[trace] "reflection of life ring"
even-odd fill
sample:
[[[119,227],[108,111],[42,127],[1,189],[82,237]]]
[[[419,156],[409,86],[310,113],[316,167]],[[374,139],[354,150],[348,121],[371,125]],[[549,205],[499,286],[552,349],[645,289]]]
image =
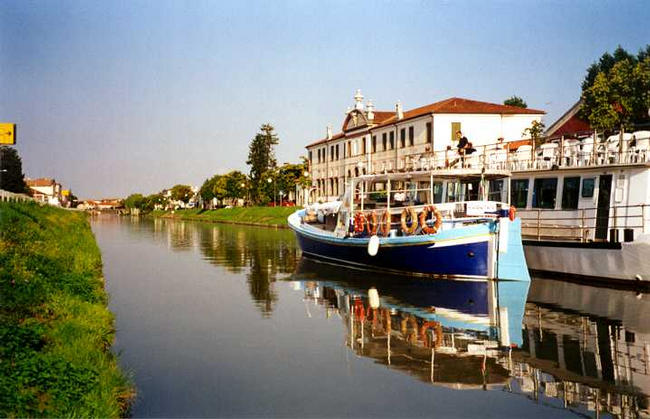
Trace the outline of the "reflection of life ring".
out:
[[[417,215],[416,211],[411,207],[407,207],[402,210],[401,217],[401,227],[403,232],[408,235],[412,235],[418,229]],[[410,227],[407,223],[407,219],[410,215],[411,222]]]
[[[354,232],[357,233],[361,233],[364,231],[365,227],[366,219],[362,212],[357,212],[354,217]]]
[[[427,206],[429,207],[424,207],[422,211],[419,216],[419,221],[421,229],[424,234],[435,234],[440,228],[442,224],[442,215],[440,211],[434,206]],[[435,219],[433,227],[429,227],[426,221],[428,216],[429,212],[432,212]]]
[[[508,216],[510,220],[510,221],[514,221],[516,216],[516,209],[515,207],[511,205],[508,212]]]
[[[367,221],[367,230],[370,235],[374,235],[376,234],[379,227],[378,219],[376,214],[373,210],[366,219]]]
[[[382,214],[379,224],[379,230],[382,235],[386,237],[389,235],[391,227],[391,218],[390,214],[388,210],[385,210]]]
[[[354,300],[353,310],[354,314],[354,318],[361,321],[364,321],[366,315],[365,310],[365,308],[362,301],[358,298]]]
[[[420,340],[427,345],[426,333],[428,329],[433,328],[434,332],[435,339],[434,343],[434,347],[439,347],[442,342],[443,335],[442,330],[441,323],[434,321],[429,321],[422,324],[420,331]]]

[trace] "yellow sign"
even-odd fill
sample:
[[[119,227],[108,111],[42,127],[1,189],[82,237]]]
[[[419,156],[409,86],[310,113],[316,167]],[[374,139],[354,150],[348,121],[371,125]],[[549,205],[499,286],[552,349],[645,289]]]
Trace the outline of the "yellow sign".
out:
[[[61,193],[64,196],[69,196],[70,194],[70,190],[62,190]]]
[[[16,124],[12,123],[0,123],[0,145],[14,145],[16,142]]]

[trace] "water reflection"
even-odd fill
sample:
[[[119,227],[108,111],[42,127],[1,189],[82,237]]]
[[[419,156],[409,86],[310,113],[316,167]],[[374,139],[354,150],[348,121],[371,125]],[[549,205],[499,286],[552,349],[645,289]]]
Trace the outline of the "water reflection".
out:
[[[649,378],[648,374],[650,347],[647,333],[650,326],[642,317],[650,308],[647,297],[623,291],[606,290],[553,281],[533,281],[524,311],[528,289],[520,283],[507,282],[483,284],[468,282],[423,281],[396,277],[376,278],[331,266],[303,260],[292,278],[305,299],[326,311],[328,317],[340,316],[345,329],[345,345],[356,353],[390,369],[409,374],[424,382],[457,389],[499,389],[528,398],[539,403],[588,415],[607,413],[622,417],[635,417],[648,414]]]

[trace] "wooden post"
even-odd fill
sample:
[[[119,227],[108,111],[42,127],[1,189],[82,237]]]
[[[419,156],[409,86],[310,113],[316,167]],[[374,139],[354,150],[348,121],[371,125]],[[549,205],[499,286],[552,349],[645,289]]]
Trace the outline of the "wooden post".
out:
[[[563,134],[561,138],[560,151],[560,166],[564,166],[564,136]]]
[[[581,211],[581,218],[580,237],[580,241],[583,242],[585,241],[584,233],[585,215],[585,211],[583,208]]]
[[[595,129],[593,136],[592,158],[592,165],[595,165],[597,161],[597,149],[598,143],[597,138],[597,132]]]
[[[431,172],[430,177],[430,191],[429,204],[432,205],[436,202],[434,202],[434,197],[433,192],[434,194],[433,179],[433,175]]]

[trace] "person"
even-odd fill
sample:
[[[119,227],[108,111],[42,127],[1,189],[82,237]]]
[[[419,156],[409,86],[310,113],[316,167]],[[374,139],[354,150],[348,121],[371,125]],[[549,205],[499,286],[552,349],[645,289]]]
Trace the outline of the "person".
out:
[[[464,136],[463,135],[461,131],[460,130],[456,132],[456,136],[458,141],[457,147],[458,151],[458,154],[463,155],[469,147],[469,143],[468,139]]]
[[[504,143],[504,139],[503,137],[499,137],[497,140],[496,149],[499,150],[504,148],[503,141]]]

